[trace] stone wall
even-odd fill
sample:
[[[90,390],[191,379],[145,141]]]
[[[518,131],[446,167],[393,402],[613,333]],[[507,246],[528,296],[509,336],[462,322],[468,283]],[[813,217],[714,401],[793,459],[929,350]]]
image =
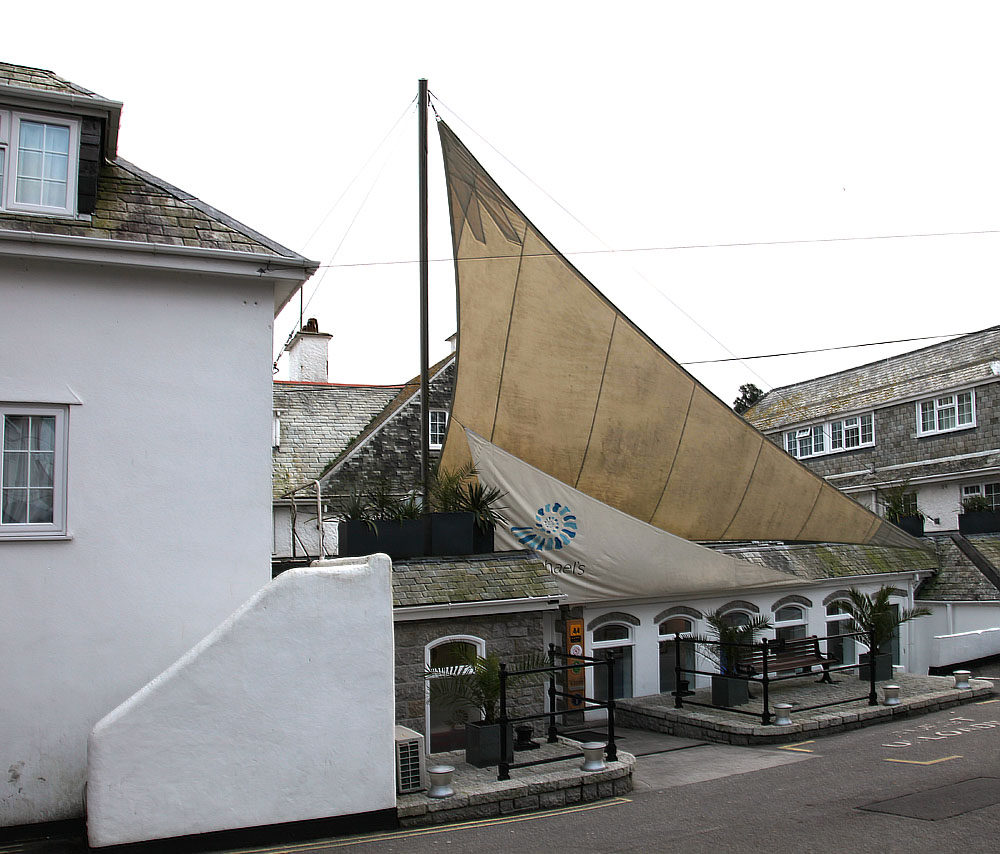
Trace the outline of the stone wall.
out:
[[[484,640],[487,653],[496,653],[502,661],[527,653],[544,652],[542,612],[493,614],[420,621],[396,621],[395,628],[396,723],[425,734],[425,647],[437,639],[455,635],[469,635]],[[508,695],[508,715],[515,716],[543,712],[546,686],[542,685],[519,687],[515,685]],[[539,721],[534,727],[536,733],[541,731],[544,723]]]

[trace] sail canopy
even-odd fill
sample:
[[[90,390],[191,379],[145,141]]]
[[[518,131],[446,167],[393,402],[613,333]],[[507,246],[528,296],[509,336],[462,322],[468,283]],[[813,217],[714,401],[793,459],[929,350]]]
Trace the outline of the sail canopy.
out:
[[[450,423],[440,465],[454,469],[470,459],[464,427],[561,482],[639,520],[689,540],[789,540],[913,546],[916,541],[832,487],[753,428],[674,361],[564,258],[523,214],[443,121],[438,121],[449,196],[457,284],[459,325],[457,375]]]

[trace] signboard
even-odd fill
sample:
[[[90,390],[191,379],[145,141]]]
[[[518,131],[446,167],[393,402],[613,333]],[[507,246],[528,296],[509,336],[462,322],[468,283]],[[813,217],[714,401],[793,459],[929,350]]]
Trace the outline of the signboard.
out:
[[[581,660],[570,658],[566,663],[574,666],[566,672],[566,692],[575,695],[568,699],[568,709],[573,710],[582,710],[584,705],[583,700],[585,696],[585,668]],[[585,656],[584,645],[584,623],[582,619],[568,619],[566,623],[566,638],[565,648],[570,656]]]

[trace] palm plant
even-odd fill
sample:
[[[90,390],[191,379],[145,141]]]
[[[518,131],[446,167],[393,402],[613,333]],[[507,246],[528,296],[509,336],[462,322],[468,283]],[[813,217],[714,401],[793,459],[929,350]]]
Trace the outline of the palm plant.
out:
[[[872,594],[866,594],[853,587],[847,590],[849,599],[844,603],[844,608],[851,616],[857,631],[866,632],[865,642],[874,641],[873,653],[881,652],[891,641],[898,627],[902,624],[918,617],[931,615],[931,611],[922,605],[911,609],[895,609],[889,600],[894,591],[891,586],[885,585]]]
[[[493,530],[496,525],[507,521],[502,512],[505,508],[500,503],[506,497],[506,493],[494,487],[484,486],[479,480],[473,480],[477,474],[475,467],[470,461],[456,470],[439,469],[432,478],[430,485],[430,499],[432,508],[439,512],[470,512],[474,515],[476,525],[480,532],[486,534]]]
[[[755,643],[761,633],[771,628],[771,621],[764,615],[756,615],[749,618],[748,622],[742,625],[734,625],[726,619],[726,614],[718,610],[706,614],[705,619],[710,633],[708,637],[700,637],[695,639],[702,654],[716,664],[723,675],[736,672],[741,656],[741,649],[748,645]]]
[[[442,706],[457,709],[470,705],[479,709],[483,723],[492,724],[497,722],[500,696],[500,660],[496,653],[489,653],[485,656],[478,655],[473,648],[459,654],[454,664],[444,667],[424,670],[432,702],[439,702]],[[509,682],[523,684],[540,684],[546,677],[541,673],[522,674],[517,671],[548,666],[547,658],[541,653],[529,653],[510,658]]]

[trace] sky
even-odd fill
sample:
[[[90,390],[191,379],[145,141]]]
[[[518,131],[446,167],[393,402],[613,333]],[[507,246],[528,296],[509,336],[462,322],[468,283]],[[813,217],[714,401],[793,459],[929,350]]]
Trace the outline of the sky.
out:
[[[331,334],[330,373],[334,382],[394,384],[419,373],[416,82],[426,76],[436,108],[527,216],[630,318],[728,404],[746,381],[767,389],[857,365],[999,323],[996,262],[1000,248],[1000,123],[996,106],[998,9],[991,3],[852,2],[830,3],[521,2],[202,2],[82,4],[57,0],[45,4],[47,27],[25,3],[4,10],[5,61],[42,67],[124,104],[118,154],[323,265],[304,290],[305,313]],[[431,359],[445,356],[455,324],[454,280],[440,152],[432,126],[430,155]],[[695,362],[913,338],[929,340],[741,362]],[[300,318],[297,299],[274,322],[275,357]]]

